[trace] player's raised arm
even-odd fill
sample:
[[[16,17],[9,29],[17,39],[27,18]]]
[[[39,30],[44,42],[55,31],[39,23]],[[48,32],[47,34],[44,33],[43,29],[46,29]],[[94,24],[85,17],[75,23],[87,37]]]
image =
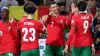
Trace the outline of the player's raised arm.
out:
[[[51,10],[48,15],[43,15],[42,18],[41,16],[39,21],[45,24],[46,23],[51,19],[51,16],[53,16],[53,12]]]
[[[90,40],[91,38],[91,42],[92,46],[91,44],[92,50],[92,55],[96,54],[95,53],[94,42],[93,41],[92,34],[91,36]],[[90,20],[91,24],[90,27],[92,28],[93,27],[92,22],[93,24],[93,17],[92,15]]]
[[[68,53],[68,46],[69,46],[72,39],[75,32],[76,26],[75,25],[75,21],[73,19],[71,22],[71,25],[72,23],[71,28],[70,33],[69,33],[67,42],[66,43],[65,50],[64,48],[65,53]]]

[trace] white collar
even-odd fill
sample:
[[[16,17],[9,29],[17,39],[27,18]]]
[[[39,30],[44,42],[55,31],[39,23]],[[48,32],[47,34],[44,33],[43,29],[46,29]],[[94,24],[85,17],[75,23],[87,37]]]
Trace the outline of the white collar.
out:
[[[87,13],[87,11],[81,11],[78,13]]]

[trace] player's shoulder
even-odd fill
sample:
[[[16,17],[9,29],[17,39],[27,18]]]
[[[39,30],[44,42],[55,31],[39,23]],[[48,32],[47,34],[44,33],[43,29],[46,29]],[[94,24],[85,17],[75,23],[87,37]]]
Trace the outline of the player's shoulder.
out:
[[[24,22],[24,20],[20,20],[16,23],[19,24],[20,24]]]
[[[38,20],[34,20],[34,23],[38,25],[42,23]]]
[[[81,15],[79,14],[75,15],[71,18],[74,20],[79,19],[77,18]]]
[[[61,19],[66,20],[68,18],[66,16],[62,15],[60,15],[60,17]]]
[[[87,16],[93,17],[93,15],[88,13],[87,12]]]
[[[92,20],[93,19],[93,15],[88,13],[85,15],[90,19],[88,20]]]
[[[21,21],[25,20],[27,17],[28,16],[24,16],[19,20]]]
[[[18,22],[18,20],[14,19],[13,22],[13,24],[17,24]]]

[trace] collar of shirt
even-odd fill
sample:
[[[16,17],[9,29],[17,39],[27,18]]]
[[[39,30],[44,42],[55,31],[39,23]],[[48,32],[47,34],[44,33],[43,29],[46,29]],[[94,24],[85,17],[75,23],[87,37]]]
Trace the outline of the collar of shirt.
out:
[[[87,11],[81,11],[78,13],[87,13]]]

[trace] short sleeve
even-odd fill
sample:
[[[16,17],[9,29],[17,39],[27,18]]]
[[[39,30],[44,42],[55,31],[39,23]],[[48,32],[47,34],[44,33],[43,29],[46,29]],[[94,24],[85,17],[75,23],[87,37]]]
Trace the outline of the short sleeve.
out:
[[[21,27],[20,24],[21,26],[20,22],[21,24],[20,20],[17,24],[17,30],[20,30]]]
[[[45,31],[44,26],[43,24],[39,22],[38,27],[39,32],[42,33]]]
[[[68,18],[66,23],[68,27],[69,26],[71,25],[72,16],[73,18],[74,14],[74,13],[70,13],[69,18]]]

